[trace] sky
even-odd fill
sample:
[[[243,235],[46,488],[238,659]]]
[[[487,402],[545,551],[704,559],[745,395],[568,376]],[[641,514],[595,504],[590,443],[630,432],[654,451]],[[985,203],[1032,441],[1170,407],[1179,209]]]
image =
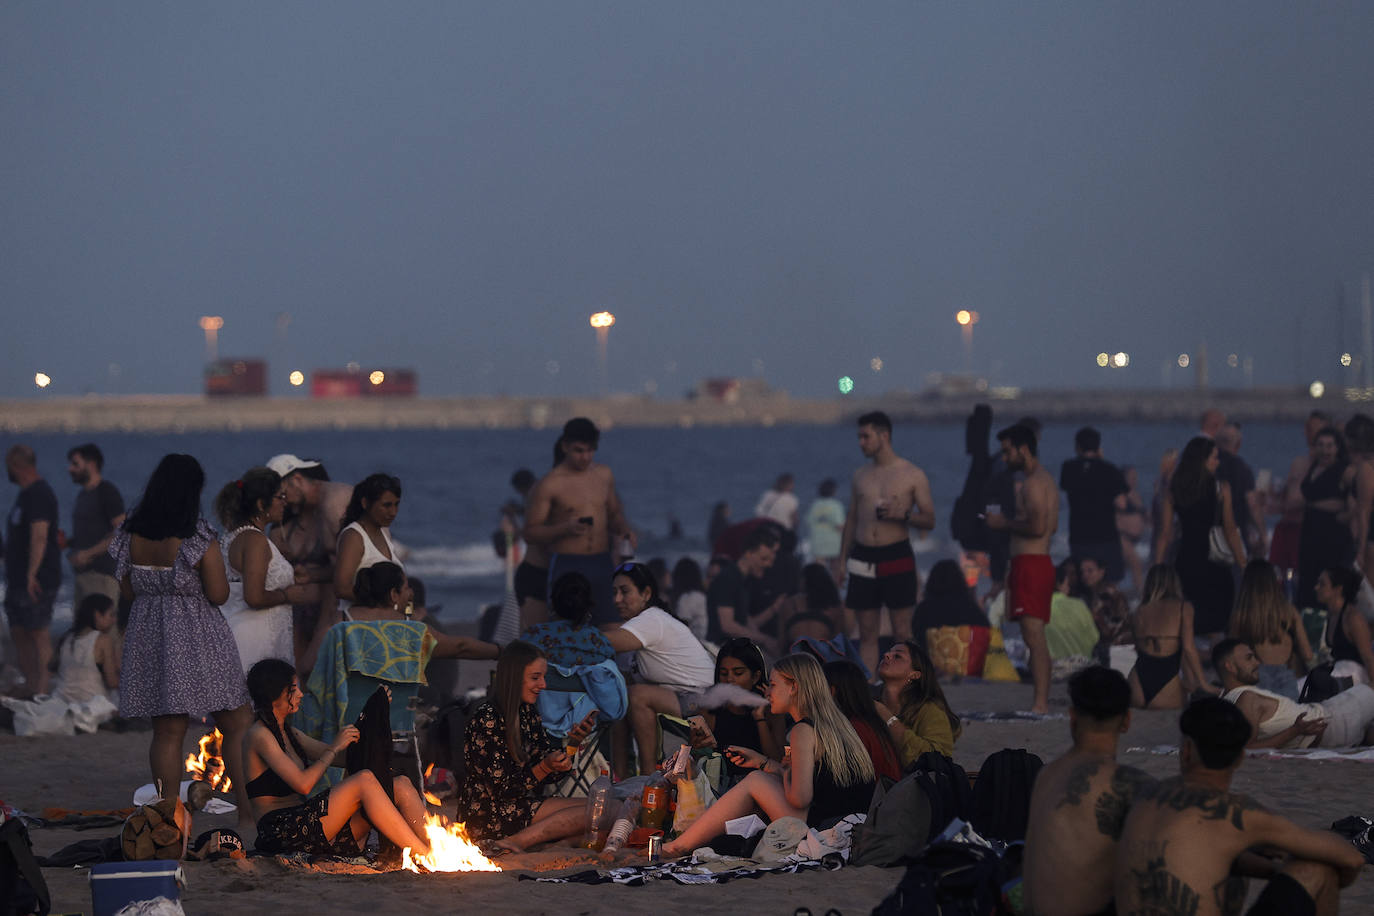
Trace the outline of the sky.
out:
[[[974,372],[1001,386],[1091,388],[1192,384],[1176,358],[1206,346],[1213,386],[1356,381],[1338,354],[1363,355],[1359,278],[1374,271],[1374,3],[1246,2],[709,2],[120,2],[7,0],[0,20],[0,398],[199,391],[206,350],[200,315],[221,315],[220,355],[267,358],[276,394],[292,369],[414,367],[423,395],[588,394],[601,389],[593,311],[612,310],[607,368],[610,391],[676,397],[706,376],[756,376],[799,397],[838,397],[836,379],[851,375],[859,393],[920,389],[932,373]],[[953,317],[958,308],[978,311],[969,350]],[[1095,355],[1129,352],[1127,369],[1098,369]]]

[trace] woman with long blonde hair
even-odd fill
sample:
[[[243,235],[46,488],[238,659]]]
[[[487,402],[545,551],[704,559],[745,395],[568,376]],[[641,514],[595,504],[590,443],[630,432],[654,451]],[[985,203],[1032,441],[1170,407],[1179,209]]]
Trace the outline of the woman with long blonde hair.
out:
[[[1265,560],[1258,559],[1248,562],[1242,577],[1238,597],[1229,622],[1228,635],[1249,643],[1260,662],[1258,686],[1294,700],[1298,697],[1297,674],[1313,661],[1313,652],[1297,611],[1287,599],[1280,585],[1275,567]]]
[[[805,819],[811,826],[824,826],[849,814],[867,811],[874,785],[874,768],[868,751],[832,697],[820,663],[812,655],[796,654],[784,657],[774,665],[769,685],[769,699],[772,713],[789,715],[795,720],[781,761],[770,759],[759,752],[736,746],[727,747],[724,753],[737,765],[754,771],[724,795],[663,851],[665,855],[684,856],[724,831],[726,821],[760,811],[769,821],[788,816]]]

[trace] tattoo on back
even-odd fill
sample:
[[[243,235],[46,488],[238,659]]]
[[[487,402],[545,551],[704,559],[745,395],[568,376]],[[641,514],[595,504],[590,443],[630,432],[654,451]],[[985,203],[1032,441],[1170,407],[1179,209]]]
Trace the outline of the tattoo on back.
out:
[[[1245,878],[1235,875],[1229,875],[1216,885],[1213,889],[1213,894],[1219,910],[1223,916],[1240,916],[1247,894],[1247,883]]]
[[[1059,801],[1055,808],[1079,805],[1090,789],[1092,779],[1101,767],[1102,761],[1089,761],[1079,765],[1072,770],[1067,781],[1065,797]]]
[[[1160,856],[1146,860],[1144,869],[1131,869],[1136,885],[1136,905],[1129,910],[1138,916],[1193,916],[1198,912],[1200,901],[1198,893],[1168,869],[1163,853],[1166,843],[1160,845]]]
[[[1243,815],[1245,811],[1262,810],[1261,806],[1244,795],[1229,793],[1183,783],[1181,779],[1176,778],[1156,784],[1146,789],[1142,797],[1148,798],[1161,806],[1181,812],[1190,809],[1195,809],[1207,820],[1229,820],[1237,830],[1244,830]]]
[[[1142,772],[1132,767],[1118,766],[1113,773],[1109,789],[1098,797],[1095,807],[1095,814],[1099,832],[1115,840],[1119,840],[1131,805],[1141,790],[1151,784],[1153,780]]]

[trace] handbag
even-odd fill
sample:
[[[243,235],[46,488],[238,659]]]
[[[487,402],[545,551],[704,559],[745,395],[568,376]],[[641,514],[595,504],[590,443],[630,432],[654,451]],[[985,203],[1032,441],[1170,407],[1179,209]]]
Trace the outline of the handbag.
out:
[[[1218,564],[1228,566],[1235,564],[1236,558],[1227,539],[1222,517],[1223,506],[1221,496],[1220,483],[1217,483],[1217,505],[1214,522],[1209,531],[1209,542],[1208,557],[1209,561]]]

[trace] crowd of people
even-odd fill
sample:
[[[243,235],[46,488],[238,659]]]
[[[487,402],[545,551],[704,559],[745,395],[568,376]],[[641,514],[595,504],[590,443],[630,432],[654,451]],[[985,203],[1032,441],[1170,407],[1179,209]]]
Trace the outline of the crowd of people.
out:
[[[191,455],[164,456],[128,514],[94,444],[73,447],[67,458],[78,495],[69,539],[58,532],[56,499],[26,446],[10,448],[6,469],[20,490],[6,530],[7,617],[28,695],[5,701],[17,719],[56,697],[65,711],[116,695],[120,717],[151,720],[149,763],[155,784],[177,786],[188,724],[209,715],[220,730],[242,817],[264,850],[356,855],[371,829],[396,846],[424,851],[423,803],[410,779],[360,766],[319,793],[328,770],[362,735],[353,725],[311,736],[297,725],[303,687],[335,625],[410,623],[424,630],[425,658],[498,659],[491,690],[468,724],[458,802],[473,837],[511,851],[586,831],[584,805],[544,792],[572,769],[577,746],[599,726],[596,711],[555,735],[539,711],[548,684],[599,665],[625,681],[626,714],[607,724],[615,777],[654,773],[664,762],[662,718],[693,719],[691,744],[725,755],[721,797],[665,851],[685,854],[748,812],[822,825],[867,809],[878,778],[897,779],[925,753],[952,756],[963,725],[941,689],[940,677],[979,675],[1009,635],[1026,647],[1032,714],[1048,713],[1051,677],[1070,673],[1075,747],[1092,773],[1051,764],[1035,793],[1114,793],[1125,798],[1111,837],[1116,864],[1093,893],[1130,894],[1120,871],[1140,864],[1127,803],[1170,807],[1134,776],[1106,764],[1133,708],[1184,708],[1184,780],[1224,792],[1240,721],[1250,747],[1346,746],[1374,741],[1374,643],[1358,601],[1374,518],[1374,422],[1358,415],[1341,430],[1316,413],[1307,425],[1309,448],[1270,497],[1238,455],[1241,428],[1208,410],[1200,433],[1163,461],[1153,500],[1147,503],[1134,470],[1109,463],[1096,429],[1079,429],[1057,483],[1039,459],[1040,425],[1028,418],[997,432],[998,454],[976,455],[956,518],[968,555],[935,563],[922,584],[911,540],[938,523],[928,476],[894,449],[892,421],[879,411],[857,418],[861,465],[852,476],[847,505],[829,478],[804,512],[791,473],[782,473],[760,499],[753,518],[732,524],[723,505],[713,514],[709,560],[635,561],[638,538],[609,467],[596,461],[600,430],[582,417],[565,424],[546,475],[520,470],[511,480],[522,501],[505,508],[497,545],[508,557],[521,637],[500,645],[450,633],[426,611],[392,531],[404,490],[394,475],[373,474],[352,486],[331,481],[321,461],[280,454],[221,486],[212,504],[223,533],[201,516],[205,474]],[[65,548],[77,592],[74,627],[54,651],[48,632]],[[1032,865],[1032,842],[1077,827],[1046,815],[1028,839],[1027,890],[1066,860]],[[1063,493],[1069,556],[1053,560]],[[1294,877],[1317,900],[1330,882]],[[992,584],[980,597],[974,586],[985,569]],[[1267,514],[1280,515],[1271,542],[1265,531]],[[1158,810],[1150,829],[1169,830]]]

